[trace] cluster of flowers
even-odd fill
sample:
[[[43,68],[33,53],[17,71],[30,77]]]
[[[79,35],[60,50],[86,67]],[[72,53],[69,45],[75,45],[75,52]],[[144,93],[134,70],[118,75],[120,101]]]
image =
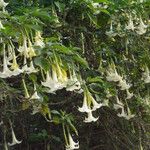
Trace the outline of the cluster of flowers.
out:
[[[19,52],[15,52],[15,48],[12,42],[10,40],[10,43],[6,45],[4,43],[3,46],[3,68],[1,72],[0,73],[0,77],[3,78],[8,78],[12,76],[16,76],[24,72],[28,74],[37,72],[38,70],[34,67],[32,58],[36,56],[35,50],[32,43],[31,42],[29,38],[26,38],[26,36],[24,36],[22,45],[19,46],[18,51]],[[37,31],[35,39],[35,41],[34,45],[37,46],[43,46],[44,44],[43,42],[39,31]],[[19,57],[23,57],[23,62],[22,64],[18,64],[17,59],[19,59]],[[16,54],[17,53],[19,54]]]
[[[116,69],[116,67],[114,63],[114,61],[111,65],[110,63],[108,70],[106,71],[107,75],[106,77],[107,81],[111,82],[115,82],[119,84],[116,85],[121,89],[119,90],[126,90],[126,94],[127,94],[126,100],[129,99],[131,99],[133,97],[133,93],[130,93],[129,89],[131,86],[131,84],[127,83],[125,79],[123,79],[123,77],[119,75]],[[119,117],[123,117],[128,120],[134,117],[136,115],[132,115],[130,110],[128,106],[127,107],[127,113],[125,113],[125,110],[124,105],[119,99],[117,95],[116,98],[117,104],[114,104],[114,109],[116,110],[121,109],[121,113],[118,114]]]
[[[133,18],[131,14],[131,12],[128,16],[127,14],[128,19],[128,23],[125,25],[124,30],[125,31],[135,31],[138,35],[142,35],[146,33],[147,31],[148,25],[145,25],[145,24],[141,16],[138,18],[136,16],[136,19]],[[110,26],[110,30],[108,31],[106,31],[106,35],[108,35],[110,37],[114,37],[118,34],[117,33],[113,28],[113,20],[111,20]],[[121,25],[119,22],[117,26],[117,31],[121,31]],[[116,22],[115,20],[114,22]]]

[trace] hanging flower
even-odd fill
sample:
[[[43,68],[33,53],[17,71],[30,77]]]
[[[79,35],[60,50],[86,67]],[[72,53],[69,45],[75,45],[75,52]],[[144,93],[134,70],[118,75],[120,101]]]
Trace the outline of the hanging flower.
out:
[[[31,58],[36,56],[36,54],[32,44],[29,38],[28,41],[28,51],[27,49],[29,57]]]
[[[135,114],[131,114],[130,108],[127,106],[127,114],[126,119],[129,120],[135,116]]]
[[[70,71],[70,77],[67,84],[66,91],[77,91],[81,90],[81,84],[77,77],[77,76],[74,69],[73,68],[72,74]]]
[[[113,105],[113,107],[116,111],[117,110],[124,107],[124,105],[119,99],[117,95],[116,97],[116,101],[117,103]]]
[[[41,99],[37,92],[37,89],[35,83],[34,84],[34,93],[31,97],[31,99]]]
[[[0,30],[2,29],[6,29],[5,28],[2,23],[0,19]]]
[[[141,35],[145,33],[146,33],[147,29],[147,25],[145,25],[141,17],[140,18],[140,23],[138,27],[137,28],[137,32],[136,30],[137,34]]]
[[[145,69],[145,71],[142,75],[142,80],[146,83],[150,83],[150,72],[148,66],[146,64]]]
[[[35,41],[34,45],[37,46],[41,47],[41,48],[45,47],[45,43],[43,41],[43,37],[42,39],[41,32],[40,31],[36,31],[35,40]]]
[[[3,78],[7,78],[11,76],[12,76],[12,70],[11,72],[7,65],[8,60],[6,58],[5,46],[4,45],[3,54],[3,70],[4,71],[0,72],[0,77]]]
[[[121,113],[118,113],[117,116],[120,117],[126,118],[127,116],[127,112],[126,114],[123,106],[121,109]]]
[[[66,150],[70,150],[79,149],[79,142],[74,142],[72,137],[69,131],[68,134],[68,140],[69,142],[67,146],[66,144]]]
[[[13,146],[17,144],[20,144],[22,141],[17,140],[13,129],[11,126],[12,138],[12,143],[8,143],[9,146]]]
[[[118,86],[122,89],[120,90],[127,90],[132,86],[129,84],[127,84],[125,79],[121,79],[119,82]]]
[[[132,30],[133,32],[135,28],[133,22],[131,14],[129,16],[128,26],[127,24],[126,29],[128,30]]]
[[[87,119],[86,117],[84,121],[85,123],[96,122],[99,118],[100,117],[95,118],[92,114],[92,111],[90,111],[86,114],[88,115]]]
[[[12,53],[13,57],[13,63],[11,64],[11,68],[13,71],[12,70],[12,75],[16,76],[22,73],[23,72],[20,68],[19,70],[19,66],[17,62],[15,52],[13,48],[13,55]]]
[[[109,67],[107,71],[106,70],[107,76],[106,77],[107,81],[112,81],[117,82],[121,80],[122,80],[122,78],[118,73],[115,67],[115,65],[113,62],[110,66],[109,64]]]
[[[126,99],[131,99],[133,97],[133,93],[131,93],[130,94],[129,89],[126,89],[127,96]]]
[[[110,29],[109,31],[106,31],[106,35],[110,36],[108,37],[112,37],[116,36],[116,34],[113,30],[113,27],[112,22],[111,20]]]
[[[5,8],[8,4],[9,3],[5,3],[4,0],[0,0],[0,8]]]
[[[87,112],[87,113],[91,111],[91,108],[88,106],[87,97],[86,91],[84,91],[84,96],[83,103],[82,107],[80,107],[77,109],[81,112]]]
[[[101,102],[100,104],[96,102],[96,101],[91,94],[87,88],[85,88],[84,93],[84,98],[82,107],[78,109],[80,112],[87,112],[87,113],[91,111],[94,111],[99,108],[103,106],[103,105]]]

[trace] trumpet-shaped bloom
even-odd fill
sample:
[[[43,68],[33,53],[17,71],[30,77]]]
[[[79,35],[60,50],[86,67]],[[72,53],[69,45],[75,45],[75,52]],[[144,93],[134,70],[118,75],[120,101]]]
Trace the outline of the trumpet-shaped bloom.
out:
[[[0,19],[0,29],[5,29],[1,21]]]
[[[141,17],[140,18],[140,23],[138,27],[136,33],[137,31],[137,34],[141,35],[145,33],[146,33],[147,29],[147,25],[145,25]]]
[[[37,89],[35,83],[34,84],[34,93],[31,97],[31,99],[40,99],[40,97],[37,92]]]
[[[131,14],[130,13],[128,24],[126,27],[127,30],[131,30],[134,31],[135,28],[133,22]]]
[[[72,137],[70,133],[71,132],[68,133],[69,145],[66,145],[66,150],[70,150],[79,149],[79,142],[75,143],[77,142],[74,142]]]
[[[13,71],[12,70],[12,75],[16,76],[22,73],[23,72],[20,68],[19,70],[19,65],[17,63],[16,56],[14,50],[13,51],[13,63],[11,64],[11,68]]]
[[[112,81],[117,82],[121,80],[122,78],[117,72],[116,68],[115,70],[115,65],[113,64],[111,65],[110,65],[107,72],[106,71],[107,75],[106,77],[107,81]]]
[[[118,96],[116,96],[116,100],[117,104],[113,104],[115,105],[113,106],[115,110],[117,110],[124,107],[124,104],[119,100]]]
[[[4,8],[9,4],[5,2],[4,1],[4,0],[0,0],[0,8]]]
[[[27,49],[29,57],[31,58],[36,56],[36,54],[32,44],[30,40],[28,38],[28,51]]]
[[[122,89],[120,90],[128,90],[131,86],[131,85],[126,83],[126,80],[122,80],[122,78],[119,82],[118,86]]]
[[[79,80],[78,79],[76,74],[74,70],[73,69],[73,74],[69,73],[72,75],[70,75],[70,79],[69,79],[67,84],[66,91],[77,91],[75,90],[79,91],[81,89],[81,85]]]
[[[88,115],[87,119],[86,117],[84,121],[85,123],[96,122],[99,118],[100,117],[95,118],[92,114],[92,111],[91,111],[87,113]]]
[[[12,143],[8,143],[9,146],[13,146],[17,144],[20,144],[22,141],[17,140],[13,129],[11,126],[12,138]]]
[[[126,91],[127,95],[126,99],[131,99],[133,97],[133,93],[130,93],[128,89]]]
[[[41,82],[43,86],[50,88],[49,89],[47,92],[50,93],[54,93],[58,90],[62,89],[64,86],[61,82],[58,81],[56,70],[55,68],[52,68],[52,75],[51,77],[49,73],[47,70],[46,77],[46,81],[45,82]]]
[[[150,72],[148,67],[146,65],[145,70],[145,71],[142,75],[142,81],[143,79],[145,83],[150,83]]]
[[[90,107],[88,105],[87,101],[87,97],[85,95],[86,95],[84,90],[84,95],[83,103],[82,107],[80,107],[77,109],[81,112],[87,112],[87,113],[91,111]]]
[[[41,32],[39,31],[37,31],[35,37],[35,41],[34,45],[37,46],[41,47],[41,48],[45,47],[45,43],[43,41],[43,37],[42,39]]]
[[[3,70],[4,71],[0,72],[0,77],[3,78],[7,78],[11,76],[12,76],[12,70],[11,72],[7,65],[7,61],[6,56],[5,49],[4,47],[3,54],[4,52],[3,57]]]
[[[108,37],[112,37],[116,36],[116,34],[113,30],[113,27],[112,22],[111,20],[110,29],[109,31],[106,31],[106,35],[110,36]]]
[[[131,114],[130,108],[128,106],[127,109],[127,114],[126,119],[129,120],[135,116],[135,114]]]

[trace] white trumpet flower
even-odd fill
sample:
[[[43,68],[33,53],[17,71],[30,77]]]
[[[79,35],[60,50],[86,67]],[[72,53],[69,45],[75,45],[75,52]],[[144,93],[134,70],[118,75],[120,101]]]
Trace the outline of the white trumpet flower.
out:
[[[88,106],[87,99],[85,92],[84,90],[84,96],[83,103],[82,107],[80,107],[77,109],[81,112],[87,112],[87,113],[91,111],[90,107]]]
[[[11,68],[13,71],[12,70],[12,75],[16,76],[22,73],[23,72],[20,68],[19,70],[19,65],[17,63],[16,56],[14,50],[13,51],[13,55],[12,53],[13,57],[13,63],[11,64]]]
[[[73,71],[72,75],[70,72],[70,79],[69,79],[67,84],[66,91],[79,91],[81,88],[81,84],[77,77],[77,76],[74,70]]]
[[[150,72],[148,66],[146,64],[145,71],[142,75],[142,80],[146,83],[150,83]]]
[[[127,30],[131,30],[134,31],[135,28],[133,22],[131,14],[130,13],[128,24],[126,27]]]
[[[7,78],[11,76],[12,76],[12,70],[11,72],[7,65],[7,62],[5,49],[4,47],[3,54],[4,52],[3,57],[3,70],[4,71],[0,72],[0,78]]]
[[[5,29],[5,28],[2,23],[0,19],[0,29]]]
[[[124,104],[119,100],[118,96],[116,96],[116,100],[117,104],[114,104],[113,108],[116,110],[117,110],[124,107]]]
[[[11,126],[12,138],[12,143],[8,143],[9,146],[13,146],[17,144],[20,144],[22,141],[17,140],[13,129]]]
[[[68,135],[69,141],[69,145],[66,145],[66,150],[70,150],[79,149],[79,142],[75,143],[77,142],[74,142],[72,137],[69,131]]]
[[[96,122],[99,118],[100,117],[95,118],[92,114],[92,111],[91,111],[87,113],[88,115],[87,119],[86,117],[84,121],[85,123]]]
[[[135,114],[131,114],[130,108],[128,106],[127,109],[127,114],[126,119],[129,120],[135,116]]]
[[[133,97],[133,93],[131,93],[130,94],[129,89],[126,89],[127,96],[126,99],[131,99]]]
[[[106,31],[106,35],[110,36],[108,37],[112,37],[116,36],[116,34],[113,30],[113,25],[111,20],[110,29],[109,31]]]
[[[118,86],[122,89],[120,90],[126,90],[130,88],[131,86],[131,85],[126,83],[126,80],[121,79],[119,82]]]
[[[58,81],[56,70],[55,68],[52,68],[52,75],[51,77],[49,73],[47,70],[46,77],[46,81],[45,82],[41,82],[43,86],[50,88],[50,89],[46,92],[51,93],[55,94],[56,91],[61,89],[65,86],[63,84]]]
[[[4,0],[0,0],[0,8],[4,8],[9,4],[5,2],[4,1]]]
[[[29,57],[31,58],[36,56],[36,54],[32,44],[29,38],[28,41],[28,51],[27,49]]]
[[[117,82],[123,79],[122,78],[121,76],[120,76],[115,68],[115,67],[114,63],[110,65],[108,69],[108,71],[106,71],[107,75],[106,77],[107,81],[112,81]]]
[[[40,99],[40,97],[37,92],[37,89],[35,83],[34,84],[34,93],[31,97],[31,99]]]
[[[121,113],[118,113],[117,116],[120,117],[126,118],[127,116],[127,112],[126,114],[123,106],[121,109]]]
[[[147,25],[145,25],[141,17],[140,18],[140,23],[138,27],[136,33],[137,31],[137,34],[141,35],[145,33],[146,33],[147,29]]]
[[[43,41],[43,37],[42,39],[41,32],[39,31],[37,31],[35,37],[35,41],[34,45],[37,46],[41,47],[41,48],[45,47],[45,43]]]

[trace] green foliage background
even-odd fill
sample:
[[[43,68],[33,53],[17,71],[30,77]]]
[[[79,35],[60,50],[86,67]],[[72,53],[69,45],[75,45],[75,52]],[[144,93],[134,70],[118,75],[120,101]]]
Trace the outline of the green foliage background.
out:
[[[28,74],[22,74],[18,76],[5,79],[0,79],[0,117],[5,124],[1,126],[0,139],[0,143],[4,143],[4,134],[8,135],[6,140],[11,141],[10,127],[9,120],[12,120],[16,136],[23,140],[22,144],[10,148],[16,150],[64,150],[65,144],[62,129],[62,124],[69,124],[74,132],[78,129],[79,135],[73,137],[80,141],[80,150],[142,150],[141,142],[144,150],[150,149],[150,106],[145,105],[143,99],[149,92],[150,88],[149,84],[144,84],[141,79],[141,73],[145,64],[150,68],[150,39],[149,26],[145,35],[139,35],[132,31],[125,31],[125,25],[128,21],[127,14],[136,11],[137,15],[141,15],[143,19],[150,27],[150,0],[141,4],[128,0],[38,0],[6,0],[10,3],[5,9],[9,12],[0,13],[0,18],[5,26],[5,30],[0,30],[0,35],[6,44],[10,39],[17,48],[18,45],[16,40],[21,41],[22,39],[21,30],[34,35],[37,30],[43,32],[43,37],[46,44],[46,48],[37,48],[37,57],[34,58],[34,63],[36,67],[45,71],[50,69],[50,65],[49,58],[53,58],[53,52],[62,59],[65,67],[67,68],[67,64],[74,66],[85,82],[91,93],[99,98],[99,102],[106,100],[107,89],[113,96],[109,101],[109,107],[102,107],[93,114],[99,116],[99,120],[93,123],[87,124],[83,122],[85,116],[77,111],[78,107],[82,105],[83,95],[73,92],[68,92],[64,89],[57,91],[55,95],[45,93],[41,83],[42,76],[41,73],[26,75]],[[136,115],[133,119],[129,120],[117,117],[117,113],[112,107],[114,102],[117,89],[115,84],[109,82],[105,79],[107,67],[113,59],[121,75],[126,75],[129,80],[132,84],[131,90],[135,96],[128,102],[132,111]],[[32,105],[24,98],[24,90],[22,82],[22,78],[26,80],[27,87],[29,91],[34,92],[33,85],[34,81],[37,86],[37,90],[41,95],[43,99],[43,107],[48,106],[50,110],[50,114],[52,118],[52,122],[47,122],[41,113],[31,115],[32,109]],[[115,36],[107,36],[106,33],[109,29],[111,20],[113,19]],[[93,8],[92,1],[104,4],[108,4],[108,8]],[[119,96],[124,102],[125,94],[119,90]],[[119,30],[116,28],[120,21],[121,25]],[[0,51],[2,56],[2,43],[0,43]],[[127,40],[130,43],[127,45]]]

